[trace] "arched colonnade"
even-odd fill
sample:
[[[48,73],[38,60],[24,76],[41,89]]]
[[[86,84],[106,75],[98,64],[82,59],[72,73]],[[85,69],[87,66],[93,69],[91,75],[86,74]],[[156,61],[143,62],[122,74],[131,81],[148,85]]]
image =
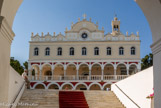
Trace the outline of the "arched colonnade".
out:
[[[34,78],[34,80],[108,80],[110,76],[114,78],[114,77],[122,75],[127,76],[134,74],[139,71],[140,71],[140,63],[138,62],[114,62],[110,63],[106,62],[56,62],[52,63],[51,62],[47,63],[29,63],[29,78],[35,77]]]

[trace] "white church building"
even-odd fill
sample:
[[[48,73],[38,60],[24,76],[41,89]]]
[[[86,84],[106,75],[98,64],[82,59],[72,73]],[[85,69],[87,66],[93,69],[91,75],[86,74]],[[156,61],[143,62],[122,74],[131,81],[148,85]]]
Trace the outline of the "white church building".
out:
[[[97,23],[92,22],[91,17],[88,21],[85,14],[83,20],[78,19],[78,23],[72,24],[70,29],[66,28],[64,36],[62,33],[56,35],[55,31],[53,34],[47,33],[45,36],[43,32],[41,35],[32,33],[31,37],[30,46],[28,65],[29,65],[29,71],[28,76],[31,83],[31,89],[56,89],[60,90],[68,88],[74,90],[105,90],[111,86],[111,84],[115,83],[120,80],[127,78],[128,76],[140,71],[141,70],[140,47],[140,42],[139,33],[135,34],[126,32],[126,35],[122,34],[120,30],[120,22],[116,16],[111,24],[112,28],[112,32],[105,34],[104,27],[100,30]]]

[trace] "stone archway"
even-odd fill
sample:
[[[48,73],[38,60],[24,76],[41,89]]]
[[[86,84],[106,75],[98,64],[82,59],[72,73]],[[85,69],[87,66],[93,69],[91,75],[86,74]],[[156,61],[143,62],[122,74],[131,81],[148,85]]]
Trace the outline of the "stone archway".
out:
[[[4,102],[8,102],[9,81],[9,62],[10,52],[11,40],[13,39],[14,35],[14,34],[11,28],[12,28],[13,21],[16,13],[23,0],[13,0],[15,1],[7,0],[1,0],[0,3],[0,24],[1,28],[0,35],[1,39],[0,40],[0,50],[1,48],[0,57],[1,59],[0,64],[1,68],[0,69],[0,86],[1,90],[0,95],[1,96],[0,100]],[[155,98],[155,107],[158,108],[161,106],[161,102],[160,104],[161,98],[161,92],[160,94],[161,88],[160,84],[161,80],[160,78],[161,74],[161,71],[160,73],[161,68],[160,63],[161,65],[161,53],[160,49],[161,39],[160,34],[161,36],[161,29],[160,31],[161,25],[161,20],[160,22],[161,16],[161,14],[157,14],[160,12],[161,8],[161,1],[159,0],[135,0],[137,4],[138,4],[145,15],[148,21],[151,28],[152,33],[153,37],[153,45],[151,46],[153,54],[154,54],[154,80]],[[8,34],[4,34],[6,33],[2,31],[2,29],[7,29],[5,30],[9,33]],[[10,38],[5,38],[5,37],[9,37]],[[6,7],[11,7],[9,8]],[[2,27],[3,24],[3,28]],[[5,49],[4,47],[5,45]]]
[[[129,75],[132,75],[138,72],[137,66],[134,64],[133,64],[129,66]]]
[[[98,64],[94,64],[92,67],[91,71],[91,75],[102,75],[102,70],[100,65]]]
[[[91,73],[91,80],[101,80],[102,75],[102,71],[101,66],[100,64],[95,64],[92,66]]]
[[[97,84],[92,84],[89,88],[89,90],[101,90],[101,87]]]
[[[77,72],[76,67],[74,64],[69,64],[67,67],[66,71],[66,75],[68,79],[76,79]]]
[[[84,83],[77,83],[75,86],[75,90],[87,90],[88,88],[88,86]]]
[[[39,84],[35,86],[35,89],[45,89],[45,87],[41,84]]]
[[[127,75],[127,68],[125,64],[118,64],[117,66],[116,75]]]
[[[59,90],[59,89],[58,85],[54,84],[52,84],[47,88],[50,89]]]
[[[55,64],[54,73],[54,77],[57,76],[62,76],[63,78],[64,74],[64,68],[62,64],[57,64],[56,66]]]
[[[39,79],[40,71],[39,66],[37,65],[33,65],[30,67],[32,67],[29,74],[30,74],[29,78],[30,76],[30,79],[35,80]]]
[[[38,83],[34,85],[33,88],[36,89],[46,89],[46,88],[45,84],[41,83]]]
[[[103,86],[103,90],[110,91],[111,89],[111,84],[105,84],[107,85]]]
[[[77,90],[87,90],[87,87],[85,85],[81,84],[77,86],[76,89]]]
[[[52,76],[52,69],[51,65],[47,64],[45,64],[42,68],[42,74],[41,79],[47,80],[51,80]]]
[[[62,86],[62,90],[72,90],[73,88],[71,84],[65,84]]]
[[[114,66],[111,64],[106,64],[104,67],[104,75],[114,75]]]
[[[85,80],[89,79],[89,73],[90,75],[89,70],[89,66],[86,64],[81,64],[79,67],[79,71],[78,76],[79,74],[78,79],[81,80]]]

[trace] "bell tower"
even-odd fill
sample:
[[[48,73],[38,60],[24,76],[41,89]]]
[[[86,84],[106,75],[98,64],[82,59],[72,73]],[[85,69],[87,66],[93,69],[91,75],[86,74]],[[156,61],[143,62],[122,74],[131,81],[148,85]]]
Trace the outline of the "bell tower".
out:
[[[113,21],[112,22],[112,34],[114,35],[118,35],[116,34],[120,33],[120,22],[116,16],[115,16]]]

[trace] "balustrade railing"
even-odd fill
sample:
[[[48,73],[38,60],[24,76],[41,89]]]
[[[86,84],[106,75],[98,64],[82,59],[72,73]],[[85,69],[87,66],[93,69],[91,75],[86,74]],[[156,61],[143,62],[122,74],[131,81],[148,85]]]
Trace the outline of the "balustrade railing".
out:
[[[89,76],[79,75],[78,78],[78,80],[90,80]]]
[[[91,80],[101,80],[102,75],[91,75]]]
[[[103,78],[105,80],[115,80],[116,79],[115,75],[104,75]]]
[[[42,80],[47,80],[45,81],[50,80],[121,80],[126,78],[130,75],[102,75],[104,76],[100,75],[93,75],[89,76],[79,75],[78,77],[75,75],[70,75],[62,76],[58,75],[52,76],[46,76],[48,75],[42,76],[36,75],[34,76],[30,76],[28,77],[30,81],[31,80],[37,80],[41,81]]]

